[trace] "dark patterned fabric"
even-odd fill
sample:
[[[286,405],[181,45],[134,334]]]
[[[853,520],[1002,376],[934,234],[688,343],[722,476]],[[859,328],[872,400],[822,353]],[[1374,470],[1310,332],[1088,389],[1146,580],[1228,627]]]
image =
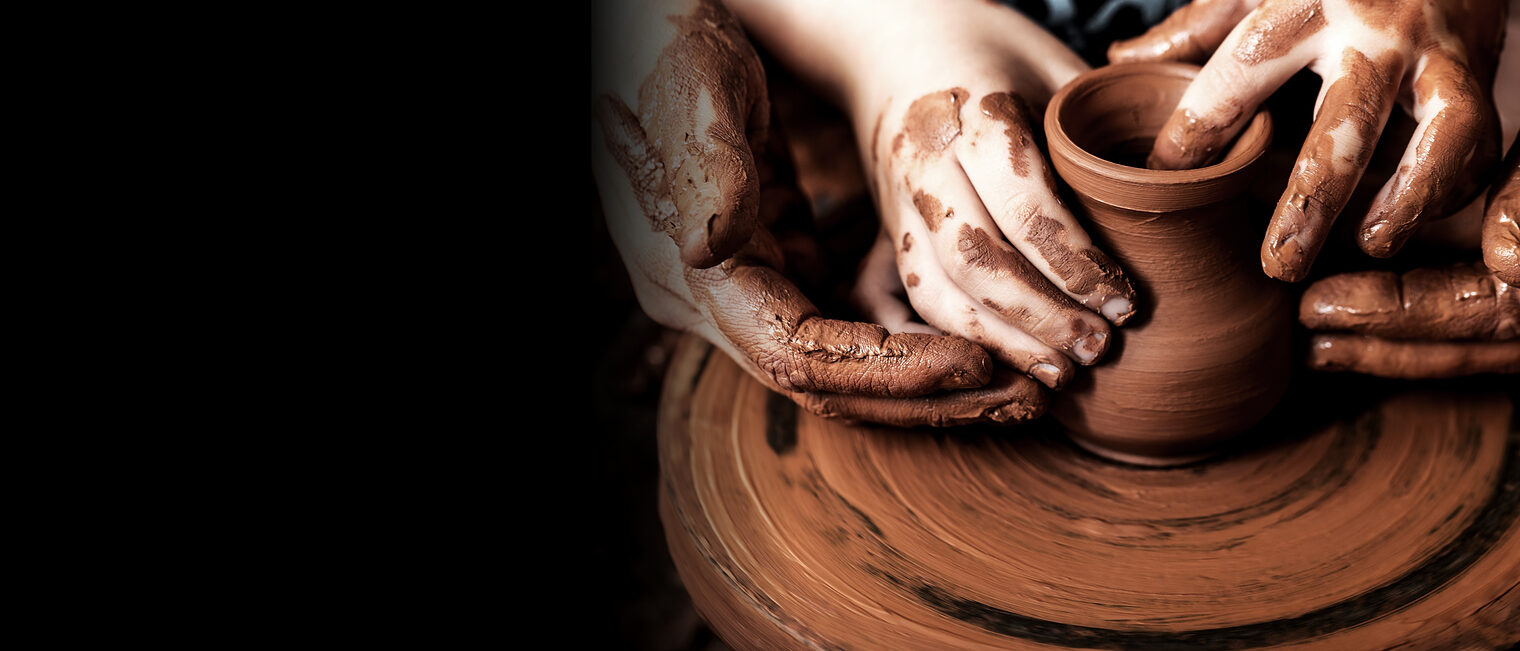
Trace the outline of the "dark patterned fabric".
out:
[[[1111,42],[1140,35],[1150,27],[1158,23],[1178,7],[1187,4],[1189,0],[1001,0],[1047,28],[1051,32],[1063,40],[1093,66],[1107,64],[1106,51]]]

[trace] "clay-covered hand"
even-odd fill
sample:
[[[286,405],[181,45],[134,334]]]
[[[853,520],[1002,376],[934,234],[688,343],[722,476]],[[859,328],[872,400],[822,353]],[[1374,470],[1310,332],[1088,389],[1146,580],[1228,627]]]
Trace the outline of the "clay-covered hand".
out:
[[[985,347],[1000,361],[1055,389],[1067,384],[1078,364],[1096,363],[1110,346],[1110,322],[1121,324],[1136,311],[1133,288],[1120,269],[1091,240],[1058,197],[1051,172],[1037,143],[1041,109],[1056,88],[1087,68],[1068,48],[1016,12],[997,4],[959,0],[935,2],[908,0],[814,3],[791,0],[741,0],[731,5],[769,48],[823,88],[834,89],[853,122],[862,158],[881,215],[884,234],[855,297],[869,316],[896,331],[942,332],[963,336]],[[907,321],[908,309],[888,291],[900,282],[914,309],[932,329]],[[895,266],[895,279],[880,271]]]
[[[784,275],[781,249],[769,228],[783,212],[801,204],[787,174],[775,174],[765,159],[755,161],[770,120],[764,75],[755,52],[732,17],[715,1],[653,5],[609,2],[594,8],[592,164],[609,230],[631,276],[640,304],[653,319],[669,327],[699,334],[724,351],[760,381],[818,414],[903,425],[1025,420],[1041,413],[1045,400],[1036,382],[1014,374],[995,374],[987,352],[963,338],[919,333],[891,334],[879,325],[825,319]]]
[[[1306,65],[1324,79],[1312,127],[1263,241],[1260,260],[1267,275],[1287,281],[1303,280],[1362,175],[1395,102],[1402,103],[1419,123],[1394,175],[1379,191],[1357,230],[1360,248],[1371,256],[1389,257],[1399,250],[1422,220],[1442,217],[1466,205],[1487,185],[1500,152],[1499,125],[1491,90],[1508,9],[1507,0],[1197,0],[1139,38],[1113,44],[1108,55],[1112,62],[1165,60],[1208,61],[1157,138],[1149,164],[1160,169],[1192,168],[1208,164],[1250,119],[1263,100]]]
[[[1506,157],[1489,196],[1487,209],[1482,229],[1482,243],[1483,259],[1490,270],[1500,279],[1512,285],[1520,285],[1520,138],[1517,138]]]
[[[1400,274],[1387,271],[1353,272],[1326,277],[1310,286],[1301,299],[1299,321],[1317,333],[1312,337],[1309,367],[1329,371],[1351,371],[1390,378],[1439,378],[1485,373],[1520,373],[1520,291],[1490,273],[1483,265],[1474,263],[1441,268],[1422,268]]]

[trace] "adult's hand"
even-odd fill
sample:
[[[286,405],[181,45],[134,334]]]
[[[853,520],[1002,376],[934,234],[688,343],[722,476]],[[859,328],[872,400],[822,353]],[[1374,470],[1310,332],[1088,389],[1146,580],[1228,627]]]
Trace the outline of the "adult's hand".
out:
[[[767,200],[771,192],[789,193],[786,175],[766,174],[768,166],[753,155],[765,141],[769,115],[764,75],[756,54],[733,18],[714,0],[644,4],[609,2],[594,7],[592,163],[610,232],[630,274],[642,308],[662,325],[699,334],[727,353],[763,383],[818,414],[905,425],[1022,420],[1039,415],[1045,401],[1035,382],[1014,374],[995,375],[987,352],[964,338],[917,333],[892,334],[878,325],[825,319],[781,272],[785,260],[769,226],[797,202]]]
[[[1478,264],[1464,264],[1451,267],[1418,269],[1401,274],[1384,271],[1356,272],[1330,276],[1309,286],[1300,303],[1300,322],[1316,332],[1312,339],[1308,365],[1322,371],[1350,371],[1392,378],[1440,378],[1485,373],[1520,373],[1520,292]]]
[[[1383,186],[1359,225],[1358,244],[1369,255],[1388,258],[1399,250],[1422,220],[1442,217],[1466,205],[1488,184],[1500,152],[1499,127],[1491,90],[1508,9],[1506,0],[1197,0],[1139,38],[1112,45],[1110,61],[1174,60],[1207,62],[1158,137],[1148,164],[1166,170],[1207,165],[1244,126],[1262,101],[1306,65],[1324,79],[1314,122],[1260,248],[1266,274],[1287,281],[1303,280],[1362,175],[1395,102],[1403,102],[1419,124],[1394,176]]]

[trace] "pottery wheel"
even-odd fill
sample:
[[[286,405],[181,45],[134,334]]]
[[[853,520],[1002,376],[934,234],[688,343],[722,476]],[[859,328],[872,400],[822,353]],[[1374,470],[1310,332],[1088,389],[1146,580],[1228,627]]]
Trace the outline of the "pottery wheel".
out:
[[[671,553],[700,612],[728,643],[740,648],[1116,648],[1131,649],[1297,647],[1335,648],[1503,648],[1520,639],[1520,440],[1513,421],[1514,396],[1449,385],[1377,384],[1385,393],[1329,417],[1301,420],[1302,434],[1278,433],[1208,462],[1153,470],[1106,461],[1076,448],[1052,426],[903,430],[820,419],[771,393],[698,338],[686,337],[671,364],[660,413],[661,512]],[[1283,418],[1269,419],[1262,427],[1285,429]]]

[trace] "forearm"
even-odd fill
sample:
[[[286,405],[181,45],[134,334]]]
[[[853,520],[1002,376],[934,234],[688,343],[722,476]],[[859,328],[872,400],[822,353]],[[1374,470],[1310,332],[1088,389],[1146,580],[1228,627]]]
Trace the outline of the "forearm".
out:
[[[894,78],[926,78],[936,76],[937,59],[917,55],[976,32],[989,29],[1018,35],[1009,51],[997,53],[1008,68],[1027,70],[1043,86],[1055,89],[1087,67],[1068,47],[1020,14],[1005,7],[976,0],[833,0],[825,3],[808,0],[724,0],[753,39],[787,67],[858,119],[857,110],[860,106],[877,107],[885,100]],[[1044,98],[1030,97],[1031,101],[1042,103]]]

